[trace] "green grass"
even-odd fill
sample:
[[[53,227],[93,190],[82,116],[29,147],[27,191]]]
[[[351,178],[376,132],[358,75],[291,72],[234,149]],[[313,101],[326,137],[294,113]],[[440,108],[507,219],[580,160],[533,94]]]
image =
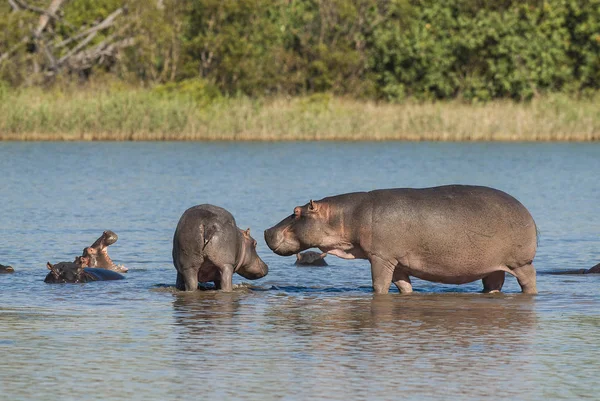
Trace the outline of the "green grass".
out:
[[[7,90],[0,91],[0,140],[238,140],[261,141],[294,140],[431,140],[454,141],[588,141],[600,139],[600,94],[582,101],[561,94],[539,98],[527,103],[517,103],[510,101],[497,101],[484,104],[468,104],[458,101],[430,103],[409,102],[400,104],[366,102],[322,95],[288,99],[283,98],[265,99],[229,98],[197,99],[192,96],[149,90],[132,89],[107,91],[95,89],[62,91],[31,88],[17,91]]]

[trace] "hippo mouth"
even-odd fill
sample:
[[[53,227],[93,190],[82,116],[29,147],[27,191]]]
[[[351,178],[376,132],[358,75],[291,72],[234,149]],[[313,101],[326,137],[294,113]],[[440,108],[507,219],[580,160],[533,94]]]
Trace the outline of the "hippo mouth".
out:
[[[107,229],[91,246],[84,249],[83,256],[89,258],[89,267],[97,267],[124,273],[128,271],[128,269],[121,265],[116,265],[112,260],[108,254],[108,246],[114,244],[118,239],[117,234]]]
[[[119,272],[127,272],[128,270],[129,269],[124,266],[115,264],[108,254],[108,250],[107,247],[104,247],[99,250],[99,254],[100,254],[98,258],[99,259],[104,261],[103,265],[107,265],[110,267],[105,267],[105,268]]]
[[[281,256],[290,256],[309,248],[307,247],[303,248],[302,244],[290,235],[291,227],[288,226],[278,233],[272,229],[265,230],[265,240],[269,248],[275,253]]]
[[[96,248],[105,248],[115,243],[118,239],[118,238],[117,234],[110,230],[107,230],[103,232],[103,233],[91,246],[91,247]]]

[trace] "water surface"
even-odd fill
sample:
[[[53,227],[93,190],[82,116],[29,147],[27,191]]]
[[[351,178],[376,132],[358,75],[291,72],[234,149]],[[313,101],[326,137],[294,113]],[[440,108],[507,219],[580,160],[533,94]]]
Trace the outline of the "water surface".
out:
[[[263,400],[280,399],[485,399],[503,397],[519,399],[597,399],[600,329],[600,276],[553,276],[548,271],[589,268],[600,261],[600,144],[394,143],[0,143],[0,263],[13,265],[18,272],[0,276],[0,399],[108,399],[153,400],[198,398]],[[533,214],[541,233],[536,261],[539,296],[522,296],[515,278],[507,277],[503,295],[480,295],[481,283],[453,286],[413,280],[414,294],[401,297],[394,287],[388,296],[373,296],[368,263],[328,257],[329,267],[295,267],[293,258],[279,257],[268,250],[261,232],[292,212],[294,206],[339,193],[390,187],[423,187],[451,183],[483,184],[505,190],[521,200]],[[271,268],[268,277],[252,282],[235,276],[236,291],[229,295],[206,290],[184,295],[173,290],[176,274],[171,262],[171,240],[177,221],[186,208],[201,203],[211,203],[230,209],[242,229],[250,226],[261,256]],[[44,285],[45,263],[71,260],[106,229],[112,229],[120,238],[109,250],[115,262],[131,268],[126,280],[75,285]]]

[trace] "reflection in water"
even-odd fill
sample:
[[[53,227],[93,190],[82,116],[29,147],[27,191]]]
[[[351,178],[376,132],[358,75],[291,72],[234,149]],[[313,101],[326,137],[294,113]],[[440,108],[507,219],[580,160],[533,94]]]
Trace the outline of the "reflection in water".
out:
[[[178,328],[178,376],[184,381],[203,376],[206,389],[216,394],[231,395],[243,392],[261,394],[266,386],[273,395],[285,396],[309,391],[335,399],[377,396],[384,397],[390,391],[413,391],[422,395],[445,396],[449,390],[484,396],[493,396],[497,391],[507,395],[522,396],[532,391],[531,349],[536,330],[535,303],[534,297],[445,294],[398,296],[340,297],[304,296],[267,296],[236,292],[229,294],[214,292],[199,292],[194,294],[175,294],[173,304],[175,321]],[[497,376],[504,377],[481,386],[476,382],[489,380]],[[224,383],[222,377],[235,377],[237,381]],[[284,369],[288,374],[281,377]]]

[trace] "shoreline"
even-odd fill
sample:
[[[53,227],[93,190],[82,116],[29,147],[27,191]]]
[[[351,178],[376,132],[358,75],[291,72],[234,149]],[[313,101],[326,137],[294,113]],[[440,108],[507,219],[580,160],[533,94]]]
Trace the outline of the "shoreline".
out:
[[[324,94],[292,98],[253,99],[244,97],[207,99],[174,93],[166,96],[149,89],[136,89],[117,91],[83,90],[66,92],[30,89],[0,93],[0,141],[248,141],[261,142],[284,141],[412,141],[469,142],[591,142],[600,140],[600,93],[587,99],[577,99],[558,94],[537,98],[525,104],[502,100],[479,104],[468,104],[457,100],[444,102],[419,103],[409,101],[399,104],[356,100]]]
[[[398,136],[387,138],[371,138],[367,136],[362,137],[338,135],[314,138],[307,137],[297,138],[290,138],[255,136],[251,134],[232,137],[206,137],[201,135],[195,136],[176,137],[176,134],[149,134],[137,133],[129,137],[119,133],[100,133],[73,135],[56,134],[52,133],[40,134],[35,133],[19,134],[8,134],[0,133],[0,142],[239,142],[256,143],[279,142],[403,142],[411,143],[418,142],[463,142],[518,143],[589,143],[600,142],[600,134],[590,136],[586,135],[572,135],[568,134],[553,136],[540,135],[539,137],[522,139],[512,135],[500,135],[492,137],[456,138],[435,134],[416,137],[412,136]]]

